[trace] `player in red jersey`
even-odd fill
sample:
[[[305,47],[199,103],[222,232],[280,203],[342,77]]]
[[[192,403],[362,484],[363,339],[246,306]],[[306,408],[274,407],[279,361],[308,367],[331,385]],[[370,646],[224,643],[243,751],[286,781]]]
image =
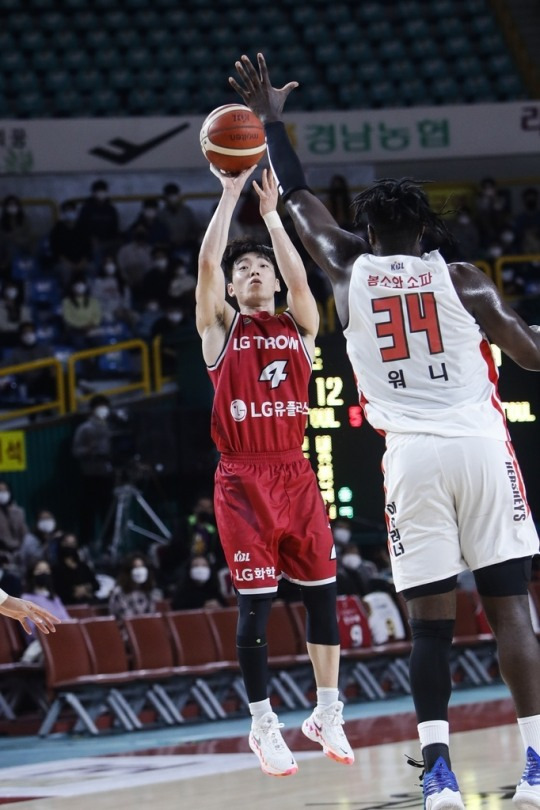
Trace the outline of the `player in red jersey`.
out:
[[[262,185],[253,182],[273,247],[246,240],[227,242],[232,216],[243,188],[254,167],[236,176],[228,176],[211,167],[224,189],[200,249],[196,298],[196,320],[204,357],[215,391],[212,419],[212,437],[221,455],[215,478],[215,511],[220,537],[238,596],[237,650],[252,716],[249,742],[265,773],[278,776],[296,773],[298,765],[282,738],[277,715],[273,712],[268,694],[266,624],[281,575],[301,587],[307,614],[307,645],[317,683],[317,707],[302,726],[305,735],[322,745],[325,755],[350,765],[355,757],[343,731],[342,702],[338,700],[339,638],[336,616],[336,566],[332,535],[314,473],[301,448],[308,414],[308,388],[319,318],[301,258],[289,238],[277,213],[278,191],[271,172],[263,170]],[[275,294],[280,288],[279,270],[286,285],[288,310],[278,316],[275,312]],[[226,301],[226,293],[237,302],[238,310]]]

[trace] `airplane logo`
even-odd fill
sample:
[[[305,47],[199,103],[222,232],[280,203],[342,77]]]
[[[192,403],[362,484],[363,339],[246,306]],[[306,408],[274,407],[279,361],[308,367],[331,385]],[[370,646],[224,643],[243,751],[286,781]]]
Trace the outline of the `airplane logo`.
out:
[[[125,165],[140,157],[189,127],[189,123],[184,123],[166,132],[140,144],[136,144],[121,138],[114,138],[108,142],[109,146],[114,148],[100,147],[95,147],[88,152],[95,156],[100,157],[108,161],[117,165]]]

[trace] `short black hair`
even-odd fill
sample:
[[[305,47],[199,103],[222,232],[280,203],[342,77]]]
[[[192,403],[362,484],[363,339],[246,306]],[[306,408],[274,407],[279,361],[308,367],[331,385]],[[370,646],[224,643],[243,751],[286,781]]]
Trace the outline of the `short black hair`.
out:
[[[170,195],[177,194],[180,192],[180,188],[176,183],[172,182],[168,182],[164,187],[163,190],[163,194],[166,195]]]
[[[419,235],[424,229],[434,237],[440,237],[445,240],[451,239],[451,235],[441,215],[432,210],[429,199],[420,182],[406,177],[400,179],[384,178],[375,182],[356,196],[352,204],[355,215],[354,223],[356,227],[360,226],[365,218],[379,236],[386,235],[409,237],[413,234]]]
[[[225,250],[222,258],[221,265],[227,279],[231,281],[233,267],[238,258],[247,253],[254,253],[265,256],[272,263],[277,277],[279,277],[279,272],[273,248],[267,245],[264,245],[254,240],[240,237],[229,242]]]
[[[94,181],[91,186],[91,190],[92,192],[101,191],[108,191],[108,185],[106,181],[101,179],[97,179],[99,180]]]

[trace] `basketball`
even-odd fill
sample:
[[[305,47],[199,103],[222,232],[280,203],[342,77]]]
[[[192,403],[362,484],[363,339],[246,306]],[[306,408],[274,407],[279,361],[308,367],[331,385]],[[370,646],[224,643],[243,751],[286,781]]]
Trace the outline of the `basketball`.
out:
[[[259,118],[246,106],[239,104],[227,104],[217,108],[208,115],[202,126],[200,134],[200,142],[202,151],[208,161],[219,170],[232,174],[237,174],[257,164],[262,158],[266,151],[265,133],[263,125]]]

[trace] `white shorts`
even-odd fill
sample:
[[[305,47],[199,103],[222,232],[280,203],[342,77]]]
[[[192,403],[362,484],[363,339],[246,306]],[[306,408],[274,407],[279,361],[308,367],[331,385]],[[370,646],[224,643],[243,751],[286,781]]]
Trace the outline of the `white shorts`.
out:
[[[468,569],[474,570],[515,558],[531,556],[539,552],[539,539],[531,516],[519,467],[511,443],[478,437],[447,438],[429,434],[391,434],[383,460],[389,550],[395,587],[399,591],[444,579]]]

